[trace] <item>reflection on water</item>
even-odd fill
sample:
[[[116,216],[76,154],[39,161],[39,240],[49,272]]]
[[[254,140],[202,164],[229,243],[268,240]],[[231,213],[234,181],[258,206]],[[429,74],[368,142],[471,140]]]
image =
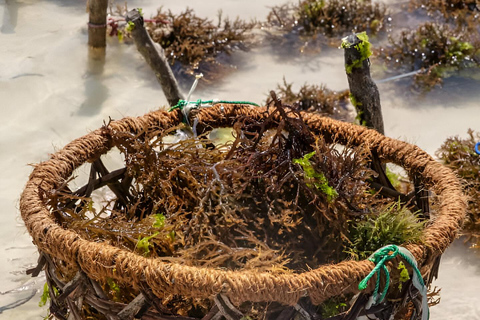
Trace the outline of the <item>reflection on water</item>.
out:
[[[85,100],[81,105],[77,114],[81,116],[93,116],[100,113],[103,104],[107,99],[109,95],[108,87],[104,84],[103,77],[105,62],[105,50],[99,49],[89,48],[87,63],[87,70],[84,76],[85,94]]]
[[[87,61],[85,1],[31,1],[26,5],[10,0],[4,0],[0,39],[0,113],[5,120],[0,127],[0,167],[5,171],[0,182],[0,202],[3,207],[0,222],[0,311],[2,319],[34,319],[46,315],[46,309],[38,307],[39,293],[26,303],[12,310],[5,309],[30,297],[32,292],[43,287],[42,278],[33,283],[32,279],[24,274],[17,274],[36,263],[37,253],[18,218],[18,199],[31,168],[26,164],[42,161],[50,154],[73,139],[99,127],[111,116],[116,119],[125,116],[140,115],[164,105],[166,101],[153,75],[133,46],[120,45],[114,41],[108,45],[106,62]],[[465,135],[468,127],[478,130],[480,117],[478,80],[461,80],[453,78],[447,80],[443,90],[438,89],[422,97],[413,95],[399,82],[389,82],[379,85],[387,135],[415,143],[432,154],[449,135]],[[340,50],[333,49],[325,50],[314,56],[300,56],[293,60],[283,60],[268,47],[258,48],[233,58],[242,63],[236,71],[219,83],[212,83],[196,91],[192,99],[208,99],[215,98],[264,102],[269,91],[276,88],[283,78],[294,83],[294,91],[305,83],[316,84],[325,83],[331,90],[347,89],[347,81],[343,71],[343,57]],[[432,319],[480,319],[479,299],[480,275],[478,257],[458,240],[445,254],[440,269],[440,275],[435,284],[442,287],[441,304],[432,309]],[[284,0],[260,0],[255,2],[255,7],[245,5],[244,1],[228,0],[207,0],[194,2],[185,0],[165,0],[161,4],[177,13],[190,5],[199,15],[214,19],[219,8],[223,9],[225,16],[265,19],[269,6],[283,4]],[[155,12],[158,1],[129,1],[129,7],[143,7],[144,13]],[[373,78],[382,78],[381,73],[374,74]],[[472,76],[478,79],[478,69]],[[26,249],[6,250],[13,247]],[[30,290],[15,290],[26,287]]]

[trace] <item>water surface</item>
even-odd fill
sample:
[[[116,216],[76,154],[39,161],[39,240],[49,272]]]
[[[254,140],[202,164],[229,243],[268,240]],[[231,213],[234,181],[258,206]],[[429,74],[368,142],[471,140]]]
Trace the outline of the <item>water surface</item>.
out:
[[[23,272],[36,264],[37,254],[19,216],[18,207],[19,196],[31,170],[30,164],[38,163],[73,139],[99,127],[110,117],[115,119],[139,115],[166,105],[166,101],[153,75],[133,46],[122,45],[110,38],[105,67],[90,64],[87,58],[87,48],[85,1],[33,0],[16,1],[0,0],[0,113],[2,117],[0,128],[0,202],[2,206],[0,220],[0,318],[5,319],[39,319],[47,314],[46,308],[38,308],[39,294],[37,289],[43,288],[44,278],[31,279]],[[413,96],[406,90],[399,90],[395,82],[380,85],[386,132],[388,136],[415,143],[432,155],[448,135],[465,135],[468,127],[479,130],[480,108],[480,90],[470,87],[461,80],[452,79],[442,91],[436,91],[424,97]],[[342,51],[326,50],[316,56],[300,57],[288,61],[273,54],[271,48],[258,48],[238,55],[238,61],[243,61],[238,70],[222,81],[195,92],[193,99],[209,99],[214,98],[263,102],[270,89],[275,89],[284,77],[297,88],[304,83],[326,83],[330,89],[340,90],[348,87],[344,72]],[[442,287],[442,303],[431,310],[432,319],[480,319],[480,296],[477,291],[480,286],[479,258],[458,242],[445,255],[440,270],[440,278],[435,284]],[[129,7],[142,7],[146,14],[153,13],[160,4],[176,13],[190,6],[199,15],[214,19],[220,7],[224,14],[233,17],[240,15],[246,19],[265,19],[270,7],[284,2],[275,0],[244,1],[236,0],[206,0],[193,2],[180,0],[150,1],[129,1]],[[29,302],[10,310],[5,309],[23,299],[27,299],[36,294]]]

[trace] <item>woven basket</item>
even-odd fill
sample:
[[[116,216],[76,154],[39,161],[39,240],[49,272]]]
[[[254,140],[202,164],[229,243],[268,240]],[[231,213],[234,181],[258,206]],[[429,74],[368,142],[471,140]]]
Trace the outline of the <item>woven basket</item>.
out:
[[[358,293],[358,283],[369,274],[375,266],[371,261],[344,261],[334,265],[327,265],[299,274],[285,274],[275,275],[250,271],[228,271],[216,269],[191,267],[173,263],[166,263],[102,243],[93,242],[82,238],[76,233],[57,225],[41,194],[56,189],[70,177],[75,169],[87,162],[93,162],[112,148],[112,141],[106,130],[100,128],[70,143],[52,156],[49,160],[37,165],[31,174],[20,201],[21,214],[26,226],[41,254],[38,267],[30,271],[34,276],[43,268],[47,273],[48,285],[61,289],[57,296],[50,290],[52,300],[51,313],[58,318],[67,318],[69,313],[75,319],[81,319],[81,304],[90,304],[108,319],[132,319],[136,317],[144,319],[188,319],[184,317],[164,314],[157,300],[169,294],[199,298],[215,298],[216,306],[204,319],[241,319],[234,308],[243,302],[278,302],[302,313],[298,301],[307,296],[313,305],[318,305],[327,299],[341,294]],[[465,216],[466,204],[459,182],[453,173],[416,146],[386,137],[373,130],[303,112],[302,118],[313,133],[342,144],[365,145],[381,157],[382,162],[391,162],[404,168],[410,177],[419,177],[417,181],[437,195],[440,208],[424,230],[424,242],[405,246],[417,260],[419,268],[427,283],[434,272],[439,257],[455,238]],[[247,105],[217,104],[211,107],[193,111],[190,116],[190,124],[195,119],[200,129],[226,127],[232,126],[238,117],[249,117],[260,121],[269,115],[269,108]],[[108,124],[111,129],[137,134],[150,127],[165,129],[179,125],[183,119],[180,110],[171,112],[157,111],[135,118],[125,118]],[[108,278],[131,285],[142,293],[131,304],[110,303],[96,281]],[[53,258],[78,272],[67,284],[55,277]],[[349,319],[355,311],[351,311],[334,319]],[[85,288],[85,279],[90,280],[91,287]],[[374,290],[371,284],[365,292]],[[292,314],[284,319],[298,317]]]

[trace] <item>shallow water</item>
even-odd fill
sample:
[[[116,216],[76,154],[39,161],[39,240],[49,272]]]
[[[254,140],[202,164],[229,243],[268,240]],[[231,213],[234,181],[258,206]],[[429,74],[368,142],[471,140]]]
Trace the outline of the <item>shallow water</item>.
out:
[[[88,63],[87,49],[85,1],[72,0],[34,1],[0,0],[0,112],[3,121],[0,127],[0,167],[2,171],[0,182],[0,201],[2,205],[0,222],[0,319],[38,319],[46,315],[46,308],[38,308],[39,294],[36,290],[43,287],[44,279],[32,279],[24,274],[24,270],[35,265],[37,254],[19,216],[18,207],[19,196],[31,170],[30,164],[42,161],[71,140],[99,127],[110,118],[140,115],[164,105],[166,101],[153,75],[133,46],[120,45],[113,38],[109,43],[104,69]],[[391,82],[380,85],[387,136],[415,143],[432,155],[448,135],[465,136],[468,128],[480,130],[480,91],[476,83],[451,78],[444,88],[420,98],[398,90],[398,83]],[[263,102],[271,89],[275,89],[284,76],[297,88],[304,83],[326,83],[329,88],[339,90],[348,87],[343,71],[343,57],[341,51],[327,50],[316,57],[301,57],[290,62],[277,58],[268,47],[237,55],[238,60],[243,62],[239,69],[220,82],[195,92],[194,99],[223,98]],[[480,296],[477,290],[480,285],[479,259],[460,242],[447,251],[441,265],[439,280],[434,283],[442,288],[442,303],[431,310],[432,319],[480,319]],[[146,14],[153,13],[160,4],[178,13],[188,5],[199,15],[214,18],[221,7],[225,16],[264,19],[269,11],[268,6],[284,3],[277,0],[244,1],[236,0],[204,0],[200,2],[166,0],[162,1],[129,1],[129,7],[142,7]],[[6,310],[10,304],[29,297],[35,293],[35,297],[17,308]]]

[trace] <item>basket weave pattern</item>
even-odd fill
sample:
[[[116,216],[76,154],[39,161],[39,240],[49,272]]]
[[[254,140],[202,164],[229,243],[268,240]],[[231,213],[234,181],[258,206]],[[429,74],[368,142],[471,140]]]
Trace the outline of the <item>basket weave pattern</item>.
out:
[[[228,297],[235,305],[244,302],[274,301],[293,306],[301,297],[309,296],[313,304],[319,304],[331,297],[341,294],[358,292],[358,283],[375,267],[371,261],[344,261],[334,265],[326,265],[304,273],[275,275],[251,271],[229,271],[207,268],[192,267],[150,259],[137,254],[102,243],[88,241],[72,231],[64,229],[55,222],[42,197],[44,191],[55,190],[70,177],[74,170],[84,163],[93,161],[112,147],[112,141],[107,130],[100,128],[70,143],[52,156],[49,160],[37,165],[31,174],[20,201],[21,214],[35,245],[42,251],[79,268],[93,279],[111,278],[117,281],[137,286],[145,283],[159,298],[170,294],[202,298],[211,297],[221,293]],[[373,130],[302,112],[303,119],[313,133],[342,144],[365,145],[379,154],[383,162],[391,162],[403,167],[409,175],[419,177],[424,185],[437,195],[440,203],[440,209],[425,229],[423,244],[410,244],[406,246],[418,261],[423,273],[427,272],[427,266],[446,249],[456,236],[465,216],[466,202],[459,182],[451,170],[443,166],[419,148],[410,144],[386,137]],[[257,120],[265,119],[270,111],[264,107],[222,104],[199,110],[190,116],[197,119],[199,128],[231,127],[238,117],[250,117]],[[166,129],[178,125],[183,119],[179,110],[173,112],[157,111],[135,118],[127,118],[108,124],[113,130],[140,133],[152,127]]]

